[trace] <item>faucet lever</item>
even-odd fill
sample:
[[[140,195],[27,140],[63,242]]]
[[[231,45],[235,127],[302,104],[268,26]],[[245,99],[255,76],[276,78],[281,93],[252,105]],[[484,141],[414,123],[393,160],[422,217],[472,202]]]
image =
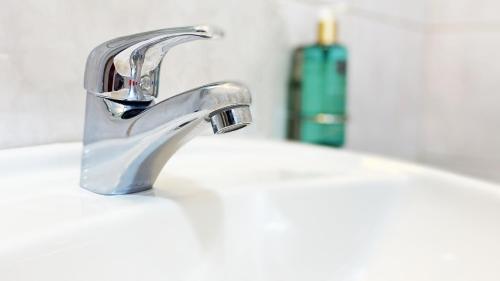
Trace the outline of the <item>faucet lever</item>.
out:
[[[126,102],[151,102],[158,94],[161,61],[169,49],[179,44],[195,40],[221,37],[223,33],[220,29],[210,26],[188,26],[190,27],[171,28],[163,29],[121,37],[105,42],[94,49],[89,56],[86,67],[84,87],[87,91],[101,97]]]

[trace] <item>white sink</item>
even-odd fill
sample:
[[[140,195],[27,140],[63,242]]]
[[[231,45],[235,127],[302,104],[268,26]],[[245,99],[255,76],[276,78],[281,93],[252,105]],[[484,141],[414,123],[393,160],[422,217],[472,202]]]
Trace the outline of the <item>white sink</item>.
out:
[[[277,142],[240,140],[222,137],[196,138],[176,154],[167,165],[153,190],[132,195],[103,196],[78,188],[81,144],[74,143],[5,150],[0,152],[0,280],[87,280],[145,280],[283,281],[364,280],[398,281],[425,280],[453,281],[466,280],[500,280],[500,187],[475,180],[409,164],[325,148]]]

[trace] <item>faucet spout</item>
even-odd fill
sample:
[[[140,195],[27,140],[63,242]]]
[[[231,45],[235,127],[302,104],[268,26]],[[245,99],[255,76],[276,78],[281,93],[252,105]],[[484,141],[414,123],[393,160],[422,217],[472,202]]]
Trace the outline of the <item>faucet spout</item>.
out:
[[[101,110],[110,112],[111,117],[108,121],[115,124],[112,131],[113,135],[103,139],[110,127],[101,121],[101,126],[86,126],[85,131],[86,138],[82,161],[81,186],[99,194],[123,194],[143,191],[151,188],[161,170],[170,157],[184,144],[194,137],[204,133],[211,127],[211,131],[215,134],[230,132],[249,125],[252,121],[249,108],[251,101],[250,91],[244,86],[234,82],[219,82],[200,87],[177,95],[153,105],[148,105],[118,102],[89,94],[88,102],[100,104]],[[87,118],[97,116],[96,112],[87,111]]]
[[[214,133],[223,133],[227,126],[239,127],[238,125],[247,125],[251,122],[251,118],[249,114],[240,114],[238,108],[247,109],[251,102],[251,98],[249,90],[243,85],[235,82],[218,82],[190,90],[172,97],[156,104],[150,107],[146,110],[138,114],[131,124],[130,129],[130,135],[139,134],[162,126],[169,123],[174,123],[179,126],[185,126],[189,120],[202,118],[212,124]],[[233,112],[231,121],[220,116],[225,112]],[[220,120],[234,122],[234,124],[223,124],[224,128],[220,128]]]

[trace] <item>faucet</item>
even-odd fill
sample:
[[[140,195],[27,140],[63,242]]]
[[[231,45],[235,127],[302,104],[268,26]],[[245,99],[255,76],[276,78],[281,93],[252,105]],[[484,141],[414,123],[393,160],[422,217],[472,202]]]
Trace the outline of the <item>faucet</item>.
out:
[[[159,78],[162,59],[170,48],[178,44],[195,40],[221,37],[222,33],[219,29],[208,26],[190,26],[192,27],[169,28],[121,37],[105,42],[93,49],[87,60],[84,81],[86,92],[86,106],[80,183],[81,187],[96,193],[108,195],[133,193],[150,189],[168,159],[185,143],[208,128],[215,134],[227,133],[247,126],[252,122],[250,110],[251,98],[250,92],[244,85],[234,82],[223,82],[213,83],[184,92],[158,102]]]

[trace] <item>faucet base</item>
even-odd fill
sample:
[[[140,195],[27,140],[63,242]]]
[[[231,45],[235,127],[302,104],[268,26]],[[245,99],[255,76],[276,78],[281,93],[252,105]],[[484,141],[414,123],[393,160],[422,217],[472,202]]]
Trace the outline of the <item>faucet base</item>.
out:
[[[144,186],[129,186],[121,188],[114,189],[110,191],[104,191],[102,188],[89,186],[84,183],[82,179],[80,182],[80,186],[89,191],[102,195],[121,195],[135,193],[146,191],[152,189],[152,185]]]

